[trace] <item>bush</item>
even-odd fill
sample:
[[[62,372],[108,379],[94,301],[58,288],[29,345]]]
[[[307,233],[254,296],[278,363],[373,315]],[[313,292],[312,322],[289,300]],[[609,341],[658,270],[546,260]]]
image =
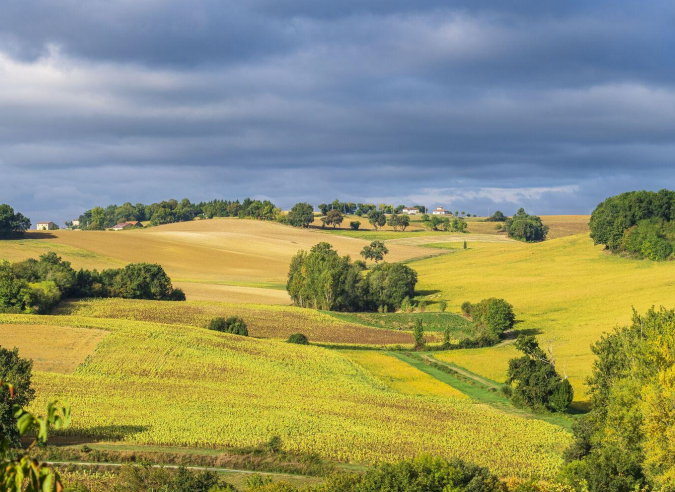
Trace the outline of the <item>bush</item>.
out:
[[[361,224],[361,222],[359,221],[351,221],[349,225],[352,230],[358,230]]]
[[[406,296],[401,303],[400,308],[402,312],[408,313],[412,312],[413,308],[412,303],[410,299],[410,297]]]
[[[442,299],[439,303],[439,306],[440,312],[444,313],[446,311],[447,307],[447,301],[443,300]]]
[[[289,343],[304,345],[308,345],[309,343],[307,336],[301,333],[296,333],[291,335],[290,335],[287,341]]]
[[[512,328],[515,322],[515,315],[513,311],[513,307],[503,299],[493,298],[483,300],[476,304],[471,304],[467,302],[462,304],[462,312],[471,316],[476,326],[485,330],[485,336],[489,338],[499,337],[503,332]]]
[[[522,207],[512,218],[507,219],[504,225],[509,237],[519,240],[529,242],[536,242],[545,240],[549,227],[542,224],[540,217],[527,214]]]
[[[232,334],[243,336],[248,336],[248,332],[246,324],[242,318],[234,316],[226,319],[219,317],[214,318],[209,322],[208,329],[215,331]]]
[[[465,316],[471,316],[472,305],[473,304],[468,301],[466,301],[461,304],[460,308],[462,312]]]

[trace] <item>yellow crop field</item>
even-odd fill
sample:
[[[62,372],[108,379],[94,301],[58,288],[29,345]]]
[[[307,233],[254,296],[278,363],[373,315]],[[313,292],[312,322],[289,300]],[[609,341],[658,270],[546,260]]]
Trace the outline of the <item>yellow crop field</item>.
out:
[[[528,420],[462,399],[401,395],[337,351],[223,334],[188,326],[67,316],[0,315],[0,323],[31,324],[97,328],[111,331],[72,375],[38,372],[33,375],[38,397],[32,406],[40,410],[51,397],[67,398],[73,406],[73,425],[69,435],[139,444],[215,447],[248,446],[266,442],[271,436],[278,435],[288,451],[317,453],[325,458],[352,462],[371,463],[381,460],[391,460],[426,452],[463,458],[486,466],[503,475],[537,475],[550,478],[561,465],[560,451],[569,443],[569,435],[559,427],[537,420]]]
[[[70,374],[94,351],[99,342],[105,338],[107,331],[70,327],[66,326],[21,324],[0,324],[0,346],[9,349],[18,348],[22,357],[33,359],[33,370],[48,372]]]
[[[401,393],[411,395],[448,397],[455,398],[469,398],[464,393],[424,373],[404,362],[392,356],[379,351],[351,350],[344,352],[350,359],[363,367],[391,388]]]
[[[306,250],[323,241],[329,242],[342,254],[349,254],[354,259],[360,258],[359,253],[368,242],[363,239],[327,235],[315,230],[295,228],[272,222],[225,218],[178,223],[145,229],[122,231],[73,231],[63,230],[43,232],[31,232],[24,241],[0,241],[0,258],[14,261],[29,258],[53,249],[76,267],[99,268],[117,267],[132,262],[159,263],[186,293],[189,299],[194,291],[196,299],[259,302],[260,297],[266,300],[260,302],[287,304],[289,299],[276,292],[266,293],[260,289],[253,291],[241,289],[222,289],[223,285],[239,286],[243,283],[285,283],[291,257],[302,249]],[[411,246],[396,245],[389,248],[388,261],[397,261],[430,255],[430,251]]]
[[[437,296],[447,300],[456,311],[463,301],[475,302],[488,297],[503,297],[514,306],[520,323],[515,326],[520,330],[533,330],[542,342],[552,341],[559,370],[568,374],[576,392],[576,400],[583,400],[585,396],[583,381],[589,375],[593,359],[590,347],[602,333],[630,320],[633,307],[642,312],[653,305],[675,308],[675,291],[672,286],[675,275],[675,263],[627,259],[607,254],[600,246],[594,246],[587,234],[580,234],[551,240],[536,244],[515,242],[497,243],[473,243],[468,250],[459,250],[452,254],[413,263],[419,274],[419,290],[439,291]],[[509,359],[518,354],[510,345],[487,349],[469,350],[448,353],[445,358],[492,379],[503,380]]]
[[[199,327],[206,327],[211,319],[217,316],[227,317],[236,315],[242,317],[247,324],[250,336],[265,338],[287,339],[293,333],[302,332],[313,342],[344,344],[378,345],[413,344],[414,340],[411,332],[375,328],[357,324],[344,322],[318,311],[290,306],[277,306],[193,301],[175,302],[115,299],[90,299],[65,303],[58,309],[57,313],[83,317],[119,319],[188,325]],[[428,338],[434,341],[438,339],[438,334],[431,333]]]

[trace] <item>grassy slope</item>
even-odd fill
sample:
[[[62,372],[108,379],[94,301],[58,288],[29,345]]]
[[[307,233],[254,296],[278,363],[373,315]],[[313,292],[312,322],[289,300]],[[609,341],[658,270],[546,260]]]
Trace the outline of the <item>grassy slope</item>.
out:
[[[652,305],[675,306],[675,292],[672,288],[675,266],[673,262],[657,263],[622,258],[606,254],[601,247],[594,246],[586,234],[581,234],[552,240],[537,244],[527,244],[515,242],[501,244],[477,243],[468,250],[436,258],[413,263],[419,274],[419,288],[423,290],[438,290],[454,310],[465,300],[475,302],[487,297],[503,297],[514,305],[520,323],[515,327],[519,330],[531,330],[537,332],[541,341],[553,340],[559,370],[566,371],[575,388],[578,400],[583,400],[585,390],[582,383],[590,372],[592,361],[590,346],[602,333],[630,320],[632,306],[642,312]],[[494,348],[451,352],[439,357],[495,380],[503,382],[509,359],[518,354],[509,344]]]
[[[140,444],[217,447],[243,447],[262,443],[278,434],[290,452],[315,452],[328,459],[369,463],[409,456],[425,451],[448,456],[457,456],[485,465],[502,474],[551,476],[560,464],[560,452],[569,441],[567,433],[543,422],[523,419],[457,398],[406,396],[391,389],[336,351],[221,334],[189,326],[63,316],[22,316],[0,315],[0,323],[45,324],[100,329],[111,331],[89,358],[71,375],[36,372],[34,381],[38,396],[33,408],[42,408],[51,397],[66,397],[73,405],[73,428],[67,432],[75,435]]]

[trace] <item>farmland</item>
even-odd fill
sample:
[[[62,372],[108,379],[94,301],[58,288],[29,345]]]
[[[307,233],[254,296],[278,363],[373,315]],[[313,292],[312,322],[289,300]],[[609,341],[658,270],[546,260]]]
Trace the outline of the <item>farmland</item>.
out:
[[[292,333],[303,332],[312,342],[375,345],[413,344],[413,339],[410,331],[397,331],[344,321],[325,313],[288,306],[278,306],[192,301],[178,303],[172,302],[114,299],[94,299],[69,302],[59,308],[58,313],[88,318],[100,318],[188,325],[205,327],[211,319],[217,316],[240,316],[246,320],[250,336],[255,337],[286,340]]]
[[[82,328],[110,331],[90,357],[71,374],[36,372],[34,380],[38,396],[33,406],[40,409],[51,396],[66,397],[77,411],[69,435],[139,444],[215,447],[239,447],[266,442],[272,435],[279,435],[288,451],[316,453],[327,459],[366,463],[414,455],[421,449],[447,456],[455,455],[487,466],[504,475],[535,475],[550,477],[561,463],[560,452],[570,439],[564,429],[539,421],[519,418],[460,398],[437,395],[438,383],[431,382],[422,396],[406,395],[389,386],[341,353],[316,347],[295,346],[276,341],[245,338],[182,325],[66,316],[0,315],[4,331],[32,324]]]
[[[160,263],[178,286],[190,297],[202,300],[227,300],[233,302],[263,302],[271,304],[289,304],[288,298],[277,286],[285,284],[290,258],[301,249],[308,249],[322,241],[330,242],[339,252],[357,258],[367,240],[322,234],[318,231],[297,229],[271,222],[225,218],[172,224],[144,229],[118,232],[104,231],[65,231],[33,232],[25,240],[0,242],[0,258],[18,261],[53,250],[78,268],[107,268],[123,266],[131,262]],[[391,246],[388,260],[399,261],[430,255],[430,251],[411,246]]]
[[[593,362],[590,346],[605,331],[630,320],[632,305],[641,312],[653,304],[675,307],[671,286],[675,271],[673,262],[656,263],[608,255],[589,239],[582,216],[545,217],[553,238],[537,245],[518,242],[495,232],[494,224],[471,220],[468,235],[418,229],[407,232],[302,230],[272,223],[233,219],[199,221],[117,233],[57,231],[31,235],[39,238],[0,242],[0,256],[15,261],[53,250],[80,268],[115,268],[133,261],[159,262],[189,297],[185,302],[112,299],[66,300],[50,316],[0,315],[0,346],[18,346],[21,354],[35,360],[34,383],[39,396],[32,406],[38,410],[53,396],[68,398],[76,412],[68,437],[103,445],[170,446],[191,449],[230,449],[260,445],[278,434],[288,452],[315,453],[328,461],[365,464],[427,452],[459,457],[487,466],[501,475],[553,477],[562,463],[562,451],[570,441],[570,417],[533,416],[527,411],[515,408],[497,389],[505,379],[509,359],[517,355],[512,342],[517,333],[531,333],[553,348],[558,369],[569,377],[575,389],[575,405],[583,408],[586,397],[584,382]],[[417,300],[427,301],[425,313],[332,313],[292,307],[284,288],[289,260],[296,251],[325,240],[355,259],[363,246],[376,237],[385,240],[390,252],[386,261],[404,261],[418,273]],[[412,357],[414,323],[422,320],[427,342],[437,345],[447,327],[454,342],[472,335],[472,324],[459,314],[461,303],[490,297],[504,298],[514,306],[518,320],[513,333],[495,347],[444,351]],[[204,328],[214,316],[240,316],[247,322],[249,338],[211,332]],[[487,389],[428,365],[429,357],[489,381]],[[308,336],[311,346],[286,344],[288,336],[299,331]],[[439,301],[447,301],[447,313],[439,313]]]
[[[672,262],[653,262],[623,258],[606,254],[600,246],[594,246],[587,235],[582,233],[537,244],[511,243],[474,243],[470,249],[414,263],[420,277],[420,290],[438,291],[440,296],[448,301],[450,310],[458,310],[463,301],[475,302],[486,297],[502,297],[514,305],[519,321],[515,329],[538,334],[539,340],[552,342],[559,367],[565,370],[575,388],[577,401],[585,398],[584,378],[589,375],[593,359],[590,348],[603,332],[630,321],[633,307],[642,313],[652,305],[675,306],[675,294],[672,289],[675,266]],[[492,348],[448,352],[444,357],[477,373],[504,382],[508,360],[516,355],[516,351],[508,344]]]

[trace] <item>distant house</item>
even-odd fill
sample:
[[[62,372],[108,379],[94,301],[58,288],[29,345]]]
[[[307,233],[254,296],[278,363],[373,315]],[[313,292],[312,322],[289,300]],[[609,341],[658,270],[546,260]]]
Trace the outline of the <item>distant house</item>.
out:
[[[402,209],[402,213],[410,215],[416,215],[420,213],[420,209],[417,207],[406,207]]]
[[[142,227],[142,223],[138,221],[132,221],[130,222],[126,222],[120,223],[111,228],[113,229],[112,230],[118,231],[133,228]]]
[[[80,224],[80,221],[78,220],[72,220],[71,222],[71,226],[74,228],[79,228]]]
[[[55,223],[50,221],[48,222],[39,222],[36,227],[37,227],[37,230],[53,230],[57,229],[57,227]]]
[[[439,206],[431,213],[434,215],[449,215],[452,213]]]

